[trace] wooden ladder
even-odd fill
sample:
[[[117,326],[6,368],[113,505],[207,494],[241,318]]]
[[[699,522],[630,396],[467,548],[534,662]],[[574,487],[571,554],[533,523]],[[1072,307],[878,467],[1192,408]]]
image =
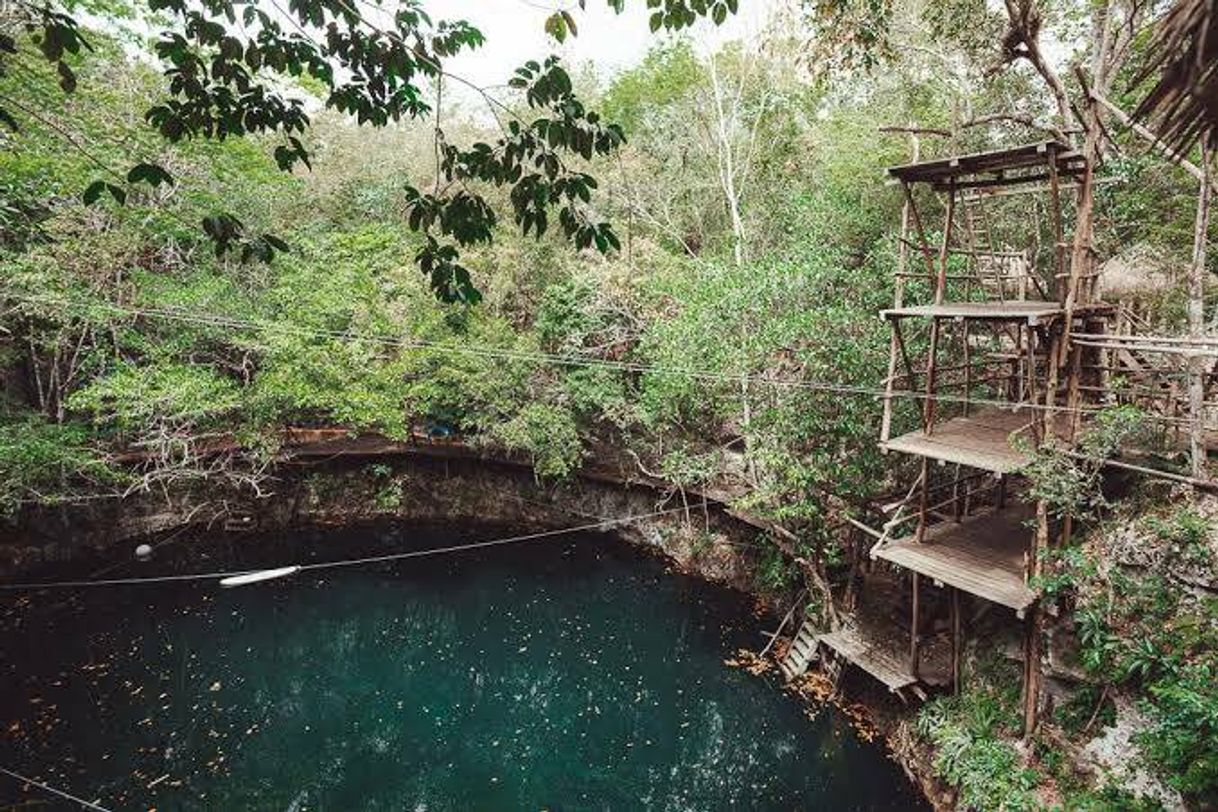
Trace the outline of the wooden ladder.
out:
[[[810,662],[816,658],[818,645],[818,634],[813,623],[805,621],[802,625],[785,657],[780,661],[779,666],[784,678],[789,681],[805,673]]]

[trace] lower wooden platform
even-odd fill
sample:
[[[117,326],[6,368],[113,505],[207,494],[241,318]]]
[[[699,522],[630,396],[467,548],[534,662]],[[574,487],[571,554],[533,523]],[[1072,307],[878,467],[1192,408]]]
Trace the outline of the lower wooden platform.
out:
[[[919,680],[909,671],[908,664],[893,652],[902,650],[893,641],[873,638],[865,634],[861,627],[844,627],[834,632],[823,634],[818,638],[819,642],[880,681],[891,691],[896,692],[916,684]]]
[[[1032,506],[1020,504],[998,512],[991,512],[969,517],[958,523],[949,521],[929,527],[920,543],[911,537],[875,546],[872,556],[926,576],[937,584],[950,586],[1022,613],[1036,600],[1036,593],[1025,582],[1025,557],[1033,532],[1026,523],[1036,515]]]

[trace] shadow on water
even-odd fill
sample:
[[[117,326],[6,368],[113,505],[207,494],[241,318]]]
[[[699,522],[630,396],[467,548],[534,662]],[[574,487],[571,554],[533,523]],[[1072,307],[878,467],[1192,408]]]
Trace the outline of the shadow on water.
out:
[[[859,740],[841,717],[828,708],[809,721],[799,704],[768,681],[722,665],[738,646],[756,648],[760,637],[746,597],[667,570],[663,562],[606,536],[581,535],[393,564],[301,574],[291,580],[222,591],[212,582],[44,593],[0,602],[1,764],[117,809],[438,810],[553,809],[917,809],[925,806],[880,747]],[[496,534],[387,525],[191,543],[148,564],[123,566],[123,575],[266,566],[446,545]],[[48,798],[3,778],[0,802]]]

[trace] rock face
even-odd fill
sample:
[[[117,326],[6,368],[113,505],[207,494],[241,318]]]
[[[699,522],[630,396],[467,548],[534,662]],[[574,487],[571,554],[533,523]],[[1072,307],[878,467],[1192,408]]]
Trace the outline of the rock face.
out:
[[[347,458],[281,468],[269,492],[260,497],[214,485],[64,506],[25,510],[8,528],[0,528],[0,577],[10,581],[76,565],[134,555],[135,541],[197,530],[239,533],[312,525],[330,525],[381,519],[461,524],[478,523],[545,529],[596,525],[598,520],[672,512],[603,528],[671,559],[681,569],[741,590],[753,591],[753,549],[758,530],[691,496],[688,509],[679,494],[665,494],[652,487],[580,478],[560,485],[539,484],[528,467],[513,462],[405,456],[373,459]]]
[[[1140,763],[1139,752],[1135,739],[1139,732],[1148,728],[1151,723],[1127,697],[1115,696],[1117,712],[1115,724],[1102,730],[1101,734],[1084,746],[1079,757],[1080,765],[1097,775],[1103,776],[1134,795],[1151,798],[1168,810],[1182,812],[1186,807],[1179,793],[1167,786]]]

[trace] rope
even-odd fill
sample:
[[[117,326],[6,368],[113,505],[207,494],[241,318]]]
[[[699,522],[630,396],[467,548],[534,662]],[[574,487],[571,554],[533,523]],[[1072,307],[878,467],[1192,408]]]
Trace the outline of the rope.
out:
[[[79,804],[81,807],[99,812],[110,812],[110,810],[97,804],[66,792],[47,785],[0,766],[0,772],[20,781]]]
[[[682,506],[639,515],[603,519],[582,525],[443,547],[366,557],[311,563],[298,566],[299,571],[316,571],[433,556],[518,543],[617,526],[666,515],[685,512],[686,508]],[[259,569],[112,579],[74,580],[11,584],[0,584],[0,591],[32,591],[41,589],[154,584],[159,583],[216,580],[261,572],[280,567],[263,567]],[[704,503],[692,507],[703,507]]]
[[[888,396],[913,400],[933,399],[938,402],[978,405],[1008,409],[1013,406],[1009,401],[944,394],[928,395],[924,392],[909,390],[886,391],[879,388],[813,379],[781,380],[759,376],[680,367],[663,367],[643,363],[561,355],[543,352],[447,344],[431,340],[299,326],[285,323],[267,324],[215,314],[185,311],[177,308],[132,307],[107,303],[74,301],[62,298],[5,293],[6,298],[31,304],[54,305],[66,308],[102,309],[117,314],[158,319],[231,329],[274,330],[290,335],[370,342],[390,346],[499,360],[509,360],[553,364],[559,366],[608,369],[621,372],[663,375],[739,385],[744,382],[753,384],[880,399]],[[1023,403],[1020,408],[1049,412],[1089,414],[1102,412],[1101,407],[1075,407],[1029,403]]]

